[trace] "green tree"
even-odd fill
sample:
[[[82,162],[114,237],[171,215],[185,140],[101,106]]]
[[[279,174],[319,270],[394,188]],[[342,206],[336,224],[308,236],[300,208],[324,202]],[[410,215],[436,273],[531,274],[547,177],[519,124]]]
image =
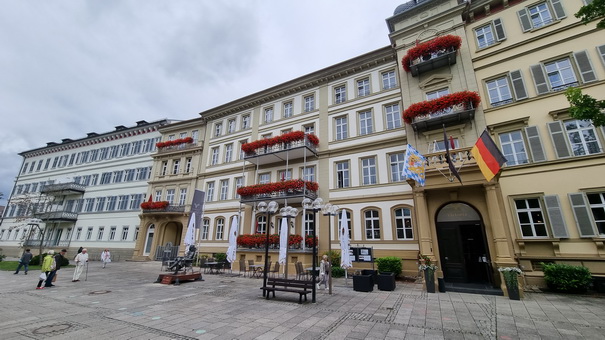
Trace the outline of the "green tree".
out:
[[[605,15],[605,0],[594,0],[589,4],[581,7],[581,8],[576,14],[575,12],[575,17],[581,19],[582,23],[586,25],[595,19],[602,18],[597,24],[597,28],[601,29],[605,28],[605,18],[603,18]]]
[[[605,126],[605,100],[598,100],[589,95],[583,94],[580,88],[571,87],[567,89],[565,94],[570,104],[569,112],[572,117],[581,120],[591,120],[594,126]]]

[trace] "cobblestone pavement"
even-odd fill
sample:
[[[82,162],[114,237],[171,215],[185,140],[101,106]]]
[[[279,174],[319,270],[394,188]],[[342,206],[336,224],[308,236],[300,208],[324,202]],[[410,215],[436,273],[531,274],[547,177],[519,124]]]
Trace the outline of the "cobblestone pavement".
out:
[[[227,275],[203,275],[204,281],[187,282],[177,286],[153,283],[160,272],[160,262],[115,262],[102,269],[99,262],[90,262],[87,281],[71,283],[72,267],[60,270],[55,287],[39,290],[35,289],[39,272],[31,271],[27,276],[4,271],[0,273],[0,339],[283,339],[605,339],[605,299],[584,296],[530,293],[521,301],[511,301],[504,297],[456,293],[427,294],[418,283],[399,283],[393,292],[376,291],[367,293],[353,291],[351,280],[335,279],[332,296],[322,289],[318,291],[317,302],[298,304],[298,294],[276,293],[278,299],[264,300],[260,288],[263,280]]]

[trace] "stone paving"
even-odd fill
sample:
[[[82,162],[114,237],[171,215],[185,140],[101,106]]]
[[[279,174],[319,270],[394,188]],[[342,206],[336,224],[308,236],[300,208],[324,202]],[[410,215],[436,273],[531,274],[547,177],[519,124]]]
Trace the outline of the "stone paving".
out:
[[[298,294],[276,292],[277,299],[264,300],[261,292],[262,280],[228,275],[203,275],[204,281],[188,282],[177,286],[153,283],[160,272],[160,262],[115,262],[102,269],[99,262],[90,262],[87,281],[71,282],[73,268],[65,268],[59,271],[56,287],[35,291],[39,271],[31,271],[27,276],[4,271],[0,272],[0,339],[275,339],[605,339],[605,299],[596,297],[537,293],[527,293],[523,301],[512,301],[505,297],[458,293],[426,294],[420,284],[398,282],[394,292],[376,291],[366,293],[353,291],[351,280],[335,279],[332,296],[322,289],[318,291],[316,303],[298,304]]]

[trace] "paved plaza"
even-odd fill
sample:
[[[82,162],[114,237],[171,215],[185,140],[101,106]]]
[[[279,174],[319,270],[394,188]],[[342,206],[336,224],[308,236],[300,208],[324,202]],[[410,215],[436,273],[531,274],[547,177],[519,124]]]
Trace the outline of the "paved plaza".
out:
[[[394,292],[376,291],[366,293],[353,291],[351,280],[335,279],[333,296],[322,290],[318,291],[316,303],[298,304],[298,294],[276,292],[277,299],[264,300],[261,293],[262,280],[229,275],[203,275],[204,281],[188,282],[177,286],[153,283],[162,269],[159,262],[115,262],[102,270],[100,262],[90,262],[87,281],[71,282],[73,268],[65,268],[59,271],[56,287],[39,290],[35,289],[39,271],[31,271],[28,276],[5,271],[0,272],[0,339],[275,339],[605,339],[605,299],[597,297],[535,293],[528,293],[523,301],[511,301],[506,297],[456,293],[426,294],[420,284],[399,282]]]

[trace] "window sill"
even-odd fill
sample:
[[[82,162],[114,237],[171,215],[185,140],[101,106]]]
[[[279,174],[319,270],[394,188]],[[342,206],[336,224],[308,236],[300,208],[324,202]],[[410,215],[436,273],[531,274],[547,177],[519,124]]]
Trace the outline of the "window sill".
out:
[[[537,28],[533,28],[523,33],[533,33],[552,26],[561,22],[563,20],[554,19],[553,21]]]
[[[502,44],[502,41],[496,41],[496,42],[492,44],[482,48],[477,48],[475,52],[475,53],[479,53],[499,45]]]

